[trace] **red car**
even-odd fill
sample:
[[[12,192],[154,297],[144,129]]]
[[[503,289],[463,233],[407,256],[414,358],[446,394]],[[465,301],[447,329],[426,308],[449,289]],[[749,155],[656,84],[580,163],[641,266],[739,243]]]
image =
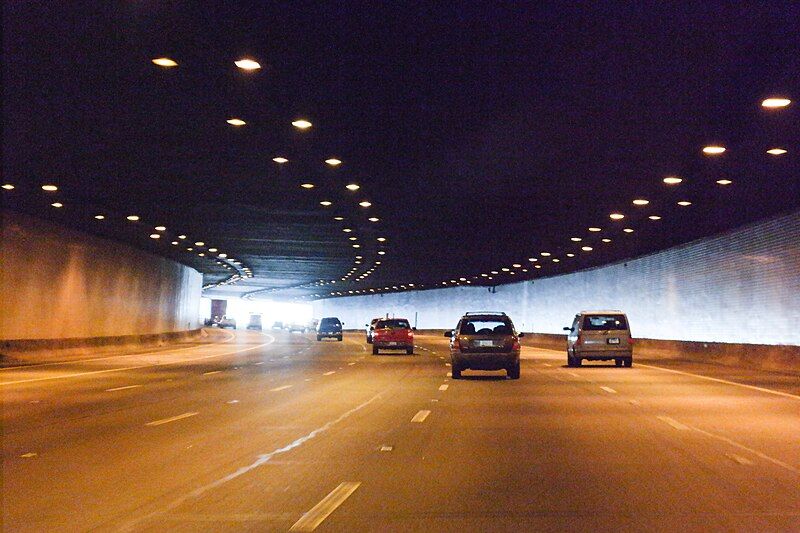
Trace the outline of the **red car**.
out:
[[[372,354],[378,354],[380,349],[389,350],[405,350],[407,355],[413,354],[414,348],[414,332],[415,328],[411,327],[407,319],[397,318],[391,319],[381,319],[375,325],[372,337],[373,350]]]

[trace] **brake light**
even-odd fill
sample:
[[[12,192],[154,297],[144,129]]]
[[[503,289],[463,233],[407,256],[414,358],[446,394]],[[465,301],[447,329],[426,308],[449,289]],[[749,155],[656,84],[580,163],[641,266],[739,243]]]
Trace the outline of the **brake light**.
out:
[[[413,337],[413,332],[412,330],[408,330],[407,332],[407,336],[409,337]]]
[[[629,344],[632,345],[634,344],[634,340],[633,338],[629,338]]]
[[[519,351],[521,348],[520,342],[516,339],[515,339],[512,346],[512,351]]]
[[[453,349],[459,351],[461,350],[461,346],[459,338],[456,336],[453,341]]]

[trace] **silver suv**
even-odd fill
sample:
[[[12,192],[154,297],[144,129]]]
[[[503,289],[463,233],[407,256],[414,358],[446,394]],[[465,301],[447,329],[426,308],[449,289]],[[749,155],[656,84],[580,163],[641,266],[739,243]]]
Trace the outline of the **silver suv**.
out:
[[[520,379],[520,347],[519,338],[525,334],[517,333],[510,318],[505,313],[491,312],[470,312],[463,316],[454,330],[445,332],[444,337],[450,337],[451,373],[453,379],[460,379],[462,370],[470,369],[477,370],[506,370],[508,377],[512,379]]]
[[[631,367],[633,358],[632,351],[633,340],[631,338],[627,317],[622,311],[613,310],[609,311],[582,311],[575,316],[572,326],[562,328],[569,332],[567,339],[567,364],[571,367],[580,366],[583,359],[590,360],[614,360],[617,366]]]

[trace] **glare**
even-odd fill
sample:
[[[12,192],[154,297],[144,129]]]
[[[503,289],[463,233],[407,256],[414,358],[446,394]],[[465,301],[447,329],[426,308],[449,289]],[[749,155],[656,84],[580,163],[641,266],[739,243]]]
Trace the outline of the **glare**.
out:
[[[63,204],[59,202],[55,202],[50,205],[53,207],[59,208],[63,207]]]
[[[570,240],[574,242],[579,242],[583,240],[579,237],[571,237],[571,239]]]
[[[165,57],[161,57],[159,58],[152,59],[152,63],[156,64],[158,66],[166,68],[170,68],[178,66],[177,62],[169,58]]]
[[[156,226],[154,229],[157,231],[162,232],[166,230],[166,227],[164,226]]]
[[[788,152],[787,151],[787,150],[780,148],[773,148],[768,150],[767,149],[767,153],[773,155],[782,155]]]
[[[711,145],[705,147],[702,149],[703,153],[710,155],[716,155],[724,153],[726,150],[726,148],[721,146],[715,145]]]
[[[235,61],[234,63],[237,67],[243,70],[257,70],[261,68],[261,65],[257,61],[250,59],[245,58]]]
[[[354,183],[346,185],[346,188],[351,191],[355,191],[361,188],[360,187],[358,184],[357,184]]]
[[[687,206],[691,205],[691,202],[689,201],[680,201],[676,203],[681,206]]]
[[[647,218],[654,221],[661,220],[662,217],[657,215],[651,215]]]
[[[141,218],[137,215],[130,215],[125,218],[130,221],[137,221]]]
[[[342,161],[336,158],[330,158],[325,160],[325,164],[326,163],[331,166],[336,166],[341,165]]]
[[[332,202],[326,200],[324,201],[319,202],[320,204],[321,205],[327,207],[332,205]]]
[[[238,118],[233,118],[226,120],[227,123],[234,126],[242,126],[246,124],[247,123],[243,120]]]
[[[650,203],[649,200],[643,199],[636,199],[631,202],[635,205],[640,206],[648,205]]]
[[[10,184],[6,184],[2,185],[2,188],[6,190],[12,190],[15,188],[14,185]]]
[[[292,125],[296,127],[297,128],[302,129],[304,130],[309,128],[312,127],[312,123],[306,120],[303,119],[299,119],[292,122]]]
[[[620,220],[626,217],[625,216],[625,215],[618,213],[612,213],[609,217],[613,220]]]
[[[105,218],[105,216],[103,215],[98,214],[93,217],[98,220],[104,220]]]
[[[159,239],[160,237],[160,235],[156,233],[152,234],[150,234],[150,238],[153,239]]]
[[[602,231],[602,229],[598,227],[590,227],[589,226],[588,231],[593,232],[598,232]]]
[[[358,204],[362,207],[369,207],[372,205],[371,202],[367,201],[363,201]]]
[[[301,187],[306,189],[310,189],[315,187],[315,185],[311,183],[304,183],[300,185]]]
[[[58,187],[54,185],[44,185],[41,187],[43,191],[53,192],[58,190]]]
[[[593,249],[592,247],[588,246],[583,246],[581,249],[584,251],[592,251]]]
[[[680,183],[684,180],[681,178],[674,176],[668,176],[663,179],[663,183],[670,185],[675,185]]]
[[[288,162],[288,159],[280,156],[276,157],[275,156],[272,160],[277,163],[282,164]]]
[[[633,229],[629,228],[625,228],[622,230],[626,233],[633,233],[634,231]]]
[[[762,107],[769,108],[779,108],[788,106],[791,102],[791,100],[786,98],[767,98],[761,102]]]

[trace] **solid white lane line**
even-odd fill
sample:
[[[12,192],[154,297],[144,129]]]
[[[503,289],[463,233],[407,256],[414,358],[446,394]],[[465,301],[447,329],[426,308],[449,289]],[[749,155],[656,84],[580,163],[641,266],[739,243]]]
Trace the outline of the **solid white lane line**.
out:
[[[448,389],[449,385],[445,384],[441,385],[440,384],[439,389],[440,391],[444,391]]]
[[[325,376],[331,375],[337,372],[335,371],[331,371],[323,373],[324,377]]]
[[[361,482],[343,482],[331,492],[316,505],[302,516],[299,520],[292,525],[289,531],[313,531],[332,513],[360,486]]]
[[[605,391],[612,394],[616,394],[618,392],[612,388],[605,386],[601,386],[600,388]]]
[[[206,375],[211,375],[215,374],[220,373],[223,371],[221,370],[217,370],[215,371],[211,371],[203,373],[203,375],[208,376]]]
[[[28,452],[21,455],[19,456],[22,458],[29,458],[36,457],[38,454],[34,452]]]
[[[691,429],[687,426],[669,417],[663,416],[658,416],[657,418],[662,421],[668,424],[674,428],[678,430],[682,430],[683,431]]]
[[[200,414],[197,412],[188,412],[168,418],[149,422],[144,425],[147,426],[157,426],[161,425],[175,421],[191,417]]]
[[[417,423],[421,423],[425,421],[425,420],[431,412],[430,410],[421,410],[416,414],[415,414],[411,421],[412,422]]]
[[[729,385],[741,387],[766,393],[785,397],[800,400],[800,395],[797,395],[756,386],[725,380],[677,370],[664,368],[647,364],[637,363],[637,366],[655,369],[661,371],[674,373]]]
[[[285,385],[283,386],[278,387],[271,389],[270,388],[270,392],[276,392],[288,389],[292,387],[292,385]]]
[[[794,467],[777,459],[771,457],[723,436],[708,432],[692,426],[689,426],[690,429],[712,438],[722,441],[730,445],[745,451],[785,469],[797,474],[800,474],[800,469]]]
[[[735,462],[741,465],[753,465],[754,462],[744,457],[737,454],[731,453],[726,453],[725,456],[729,458]]]
[[[135,384],[137,385],[132,385],[124,386],[113,388],[106,389],[105,392],[109,392],[125,390],[141,387],[144,385],[139,384]]]

